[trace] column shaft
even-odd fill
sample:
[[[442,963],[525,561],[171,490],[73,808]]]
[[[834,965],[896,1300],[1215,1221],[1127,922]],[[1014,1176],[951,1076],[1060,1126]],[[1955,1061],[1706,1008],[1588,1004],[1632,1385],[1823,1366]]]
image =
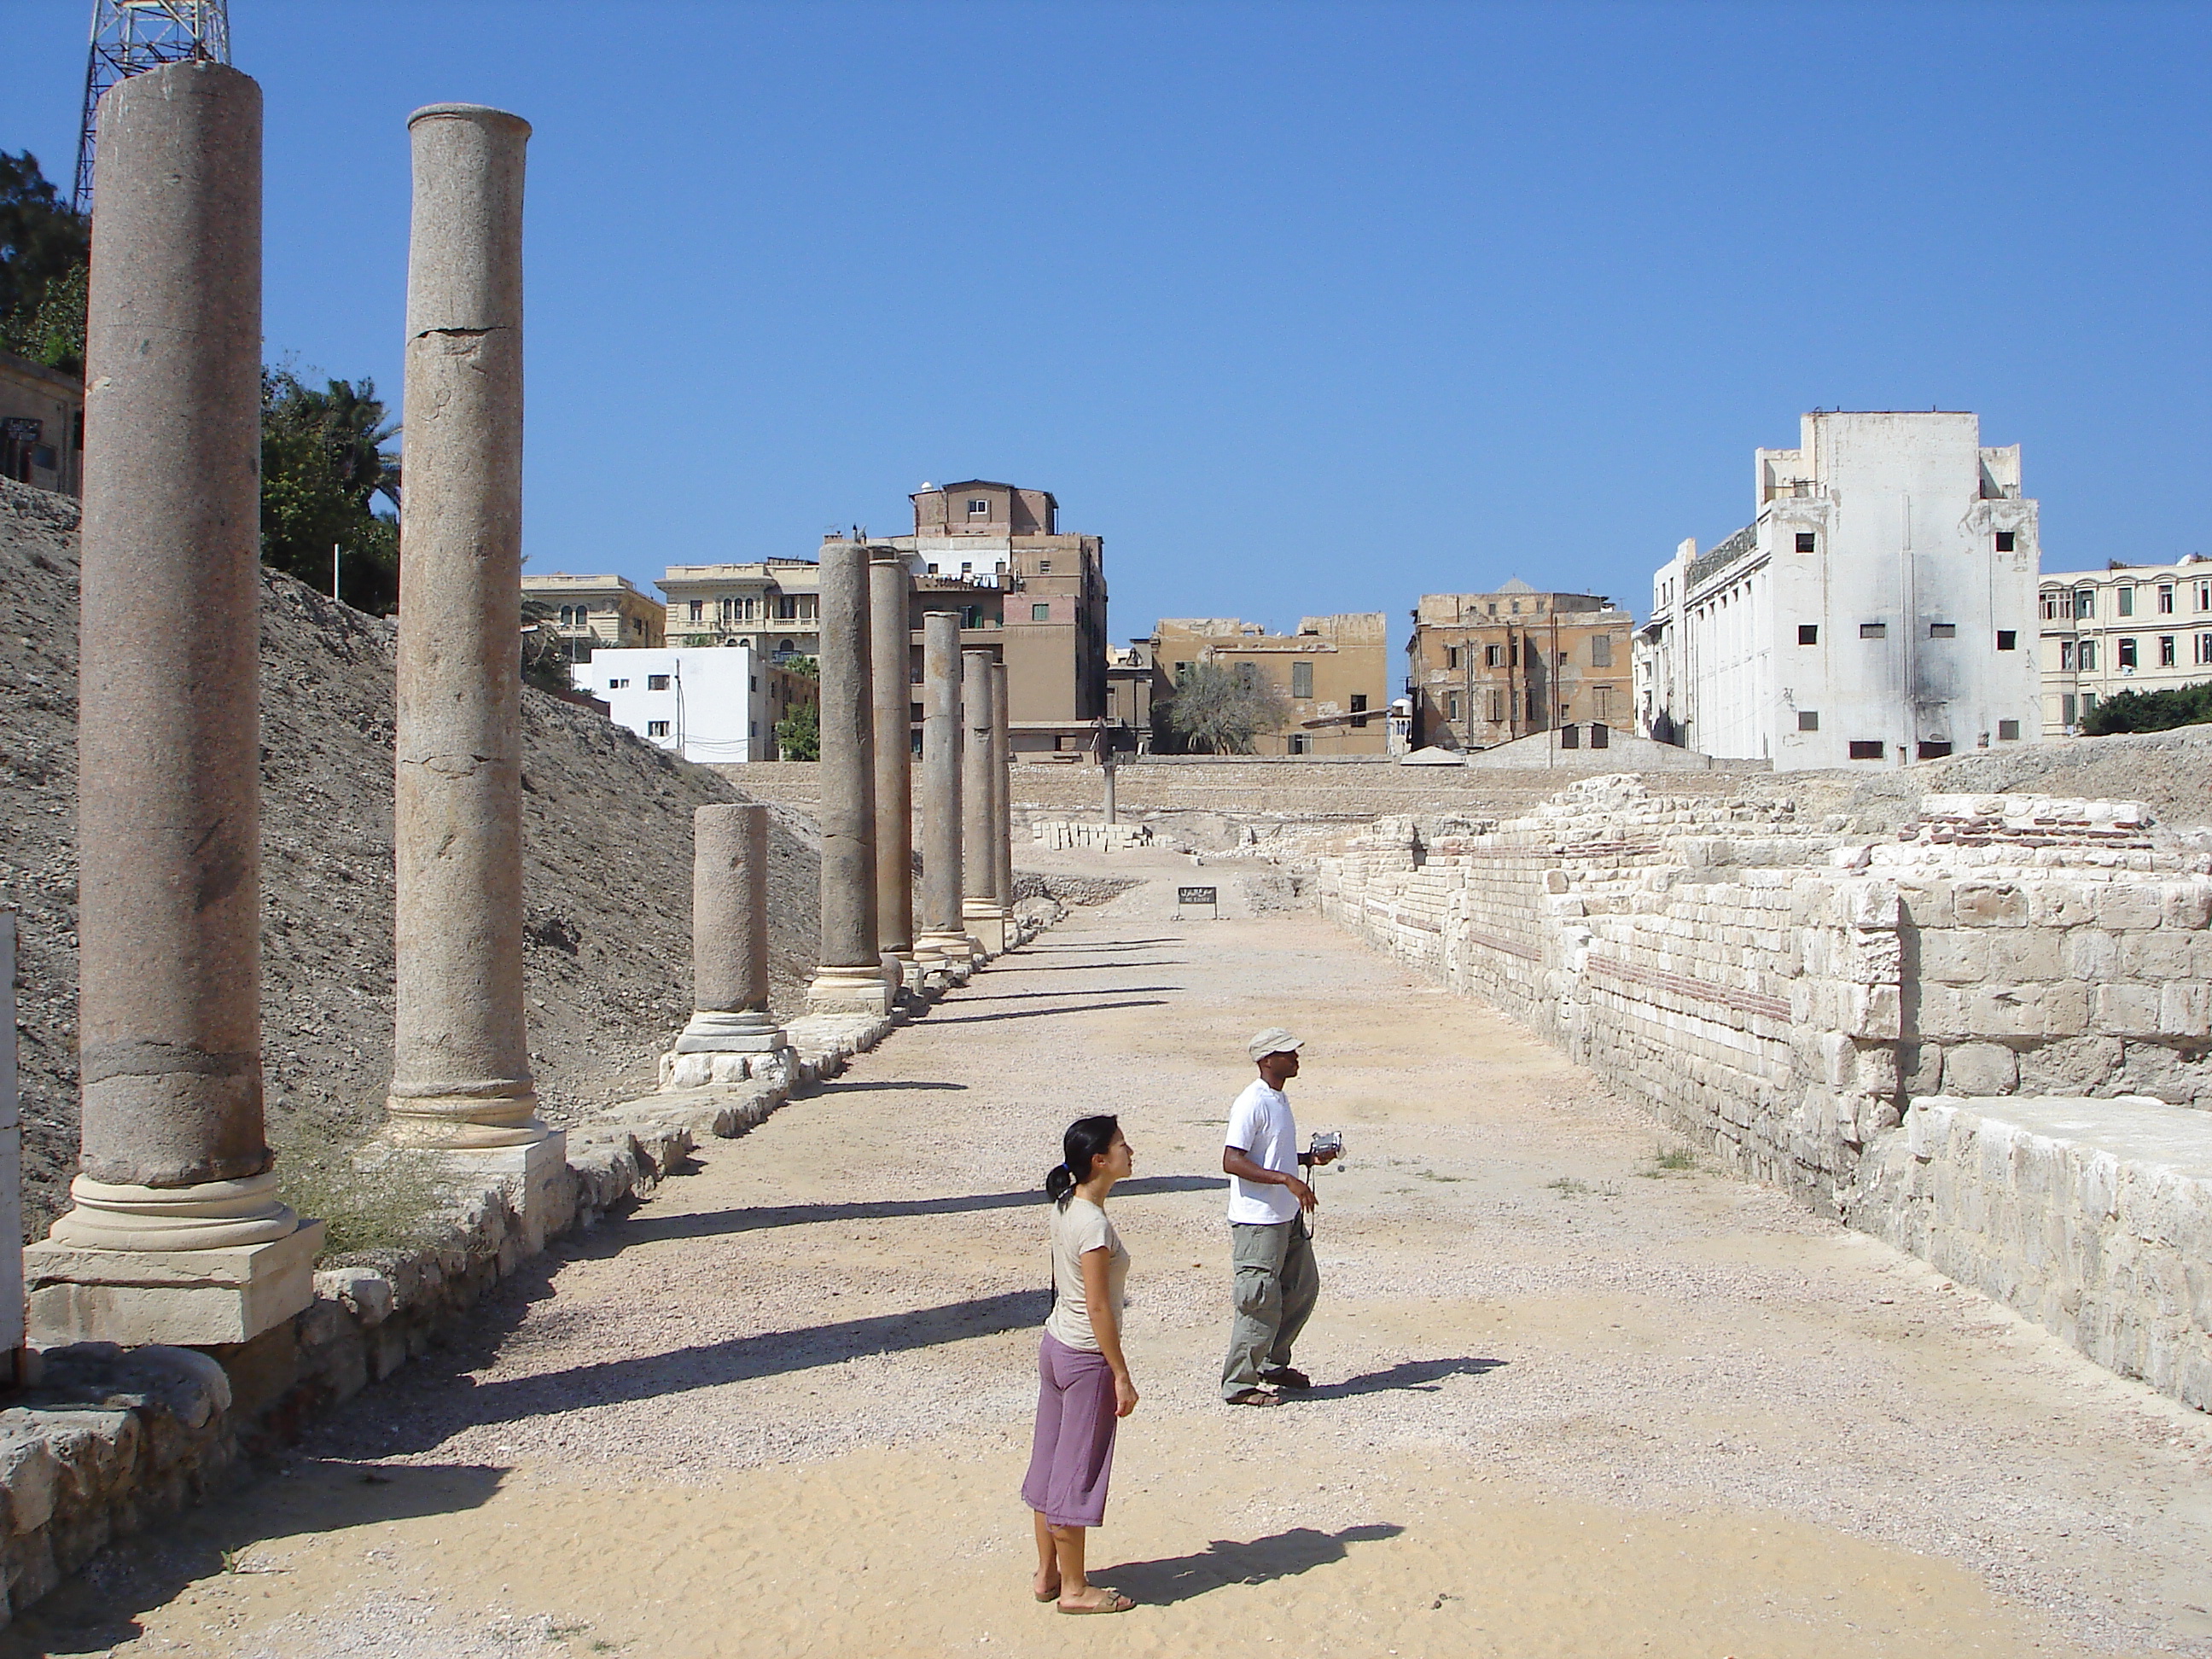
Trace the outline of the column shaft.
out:
[[[988,956],[1003,951],[1005,909],[997,889],[999,866],[993,817],[998,792],[992,778],[996,724],[993,702],[994,679],[989,653],[967,650],[962,655],[962,861],[964,920],[968,933],[977,940]]]
[[[1012,915],[1015,903],[1012,868],[1011,787],[1012,760],[1010,732],[1010,690],[1006,665],[1002,659],[992,664],[994,732],[993,784],[995,793],[993,809],[996,869],[994,887],[1004,913]]]
[[[911,752],[912,656],[908,618],[911,578],[903,559],[894,549],[872,549],[869,563],[871,653],[873,703],[874,824],[878,946],[882,953],[895,956],[910,970],[915,963]]]
[[[768,1011],[770,989],[767,926],[769,808],[755,803],[704,806],[696,809],[693,898],[694,1015],[674,1047],[677,1054],[760,1051],[781,1047],[785,1036]]]
[[[960,617],[957,613],[933,612],[925,617],[924,672],[927,695],[923,762],[924,786],[921,931],[917,942],[957,961],[969,955],[962,912],[962,769]]]
[[[823,543],[820,553],[819,717],[821,750],[819,823],[821,831],[819,969],[809,992],[810,1006],[824,1012],[885,1012],[892,993],[884,976],[878,938],[877,882],[874,842],[873,707],[867,549],[855,541],[838,540]]]

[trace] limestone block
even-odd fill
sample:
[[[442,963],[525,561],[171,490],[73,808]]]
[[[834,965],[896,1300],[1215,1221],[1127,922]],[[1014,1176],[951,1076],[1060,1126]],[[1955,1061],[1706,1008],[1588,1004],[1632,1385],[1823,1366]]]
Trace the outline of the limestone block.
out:
[[[2094,981],[2114,979],[2120,975],[2118,935],[2086,927],[2075,927],[2065,934],[2062,957],[2068,976],[2079,980]]]
[[[2164,923],[2166,927],[2202,930],[2212,925],[2212,882],[2200,877],[2188,881],[2167,884],[2163,890]]]
[[[390,1316],[395,1308],[395,1290],[390,1279],[375,1270],[357,1267],[340,1268],[314,1274],[314,1286],[319,1296],[325,1297],[342,1306],[365,1327],[374,1327]]]
[[[2063,934],[2051,929],[2024,927],[2020,930],[1983,933],[1988,943],[1987,969],[1990,978],[2008,981],[2057,980],[2064,976]]]
[[[1822,1078],[1829,1088],[1839,1090],[1851,1087],[1856,1075],[1857,1051],[1850,1036],[1843,1032],[1832,1031],[1820,1034],[1817,1045]]]
[[[312,1262],[322,1245],[323,1223],[311,1219],[283,1238],[256,1245],[197,1251],[135,1252],[80,1249],[47,1243],[26,1247],[24,1259],[30,1341],[39,1347],[98,1340],[137,1346],[208,1346],[245,1342],[306,1310],[313,1300]]]
[[[1900,1034],[1900,1004],[1899,990],[1895,985],[1853,985],[1848,988],[1844,1001],[1850,1015],[1845,1029],[1855,1037],[1895,1040]]]
[[[2050,879],[2038,879],[2028,884],[2031,920],[2038,926],[2067,928],[2082,927],[2094,919],[2094,889],[2077,883]]]
[[[2101,984],[2094,987],[2094,1024],[2100,1032],[2120,1036],[2155,1036],[2160,1029],[2160,987],[2128,982]]]
[[[2118,940],[2120,971],[2116,977],[2155,982],[2191,976],[2194,962],[2193,946],[2196,942],[2189,933],[2167,927],[2153,931],[2128,933],[2113,936]]]
[[[1848,959],[1843,967],[1847,976],[1855,982],[1870,984],[1894,984],[1899,981],[1902,969],[1902,942],[1899,933],[1856,927],[1848,936]]]
[[[2161,893],[2157,887],[2130,882],[2116,882],[2105,886],[2098,895],[2096,905],[2098,925],[2114,931],[2153,928],[2160,925],[2164,908]]]
[[[1919,970],[1922,978],[1950,984],[1976,984],[1987,976],[1990,934],[1984,930],[1929,929],[1918,934]]]
[[[2162,1034],[2188,1037],[2204,1037],[2212,1028],[2212,985],[2202,981],[2170,981],[2159,987],[2158,1028]]]
[[[1961,927],[2020,927],[2027,924],[2028,906],[2025,891],[2016,884],[1999,882],[1975,882],[1960,884],[1955,894],[1956,917]]]

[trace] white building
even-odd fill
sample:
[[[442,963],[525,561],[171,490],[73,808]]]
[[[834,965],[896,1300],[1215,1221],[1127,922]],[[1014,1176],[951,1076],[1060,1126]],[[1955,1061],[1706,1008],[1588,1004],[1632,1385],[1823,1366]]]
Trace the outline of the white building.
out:
[[[728,647],[596,650],[591,660],[573,669],[574,686],[607,702],[613,722],[691,762],[738,763],[775,759],[775,723],[782,712],[774,707],[771,683],[778,672],[759,662],[749,643]]]
[[[2040,580],[2042,716],[2046,731],[2071,730],[2100,702],[2120,692],[2172,690],[2212,680],[2212,559],[2194,553],[2169,566],[2118,566],[2094,572],[2045,574]]]
[[[1804,416],[1799,449],[1755,451],[1755,520],[1702,556],[1689,540],[1655,574],[1652,616],[1637,636],[1634,684],[1639,732],[1723,758],[1767,758],[1778,770],[1898,763],[2039,738],[2042,728],[2035,632],[2039,555],[2037,502],[2021,496],[2019,447],[1983,448],[1972,413],[1818,412]]]

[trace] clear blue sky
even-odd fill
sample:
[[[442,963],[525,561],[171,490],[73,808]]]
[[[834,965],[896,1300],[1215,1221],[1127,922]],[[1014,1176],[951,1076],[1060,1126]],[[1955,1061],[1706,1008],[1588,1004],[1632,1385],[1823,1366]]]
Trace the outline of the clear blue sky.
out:
[[[1689,4],[739,4],[231,0],[235,57],[268,95],[267,352],[398,393],[408,184],[405,115],[431,100],[499,103],[530,118],[528,555],[532,570],[621,570],[646,587],[666,562],[807,553],[833,524],[900,532],[918,484],[979,476],[1054,489],[1066,527],[1105,535],[1116,638],[1146,632],[1154,616],[1389,611],[1395,635],[1418,592],[1493,587],[1510,574],[1648,605],[1650,572],[1684,535],[1710,544],[1751,517],[1751,450],[1790,443],[1812,406],[1977,410],[1986,443],[2021,443],[2051,568],[2212,551],[2203,501],[2212,433],[2206,297],[2212,238],[2212,9],[2199,5]],[[58,178],[72,161],[88,6],[83,0],[0,0],[0,148],[33,148]]]

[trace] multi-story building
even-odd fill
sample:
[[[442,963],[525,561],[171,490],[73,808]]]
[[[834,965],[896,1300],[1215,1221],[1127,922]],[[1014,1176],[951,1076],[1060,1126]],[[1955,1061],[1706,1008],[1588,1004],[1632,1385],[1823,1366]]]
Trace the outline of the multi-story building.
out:
[[[816,655],[819,639],[819,564],[814,560],[793,557],[770,557],[761,561],[668,566],[657,584],[665,597],[665,635],[686,648],[746,644],[764,659]]]
[[[2212,560],[2192,553],[2169,565],[2111,565],[2103,571],[2045,574],[2039,582],[2042,719],[2046,732],[2071,731],[2099,702],[2122,691],[2171,690],[2212,679]]]
[[[1984,447],[1972,412],[1831,412],[1804,415],[1800,448],[1755,451],[1755,520],[1703,555],[1687,540],[1655,574],[1652,615],[1637,638],[1638,730],[1718,757],[1768,759],[1778,770],[1903,763],[2039,738],[2042,724],[2034,632],[2039,561],[2037,502],[2022,495],[2019,447]]]
[[[586,663],[597,650],[609,648],[659,648],[665,644],[663,628],[665,609],[641,592],[625,578],[613,574],[554,574],[523,576],[521,599],[544,607],[561,639],[568,662]]]
[[[1538,592],[1516,577],[1494,592],[1423,595],[1413,616],[1415,626],[1407,649],[1412,745],[1476,751],[1539,732],[1583,725],[1626,730],[1632,723],[1631,615],[1601,595]]]
[[[1148,638],[1133,639],[1127,648],[1109,647],[1107,664],[1107,700],[1106,720],[1110,747],[1116,752],[1150,753],[1153,741],[1152,702],[1154,676],[1152,641]]]
[[[736,648],[599,649],[574,673],[575,685],[608,704],[611,720],[651,743],[697,763],[743,763],[778,759],[775,726],[794,706],[817,700],[817,682],[785,671],[741,641]]]
[[[1164,720],[1177,685],[1201,662],[1217,662],[1243,678],[1265,679],[1282,695],[1292,711],[1282,729],[1256,736],[1253,752],[1267,755],[1388,753],[1389,666],[1386,613],[1375,612],[1304,617],[1294,635],[1269,635],[1261,625],[1230,618],[1162,618],[1148,642],[1152,666],[1152,708],[1155,717]]]
[[[10,353],[0,352],[0,477],[48,490],[77,496],[82,494],[84,392],[80,379]]]

